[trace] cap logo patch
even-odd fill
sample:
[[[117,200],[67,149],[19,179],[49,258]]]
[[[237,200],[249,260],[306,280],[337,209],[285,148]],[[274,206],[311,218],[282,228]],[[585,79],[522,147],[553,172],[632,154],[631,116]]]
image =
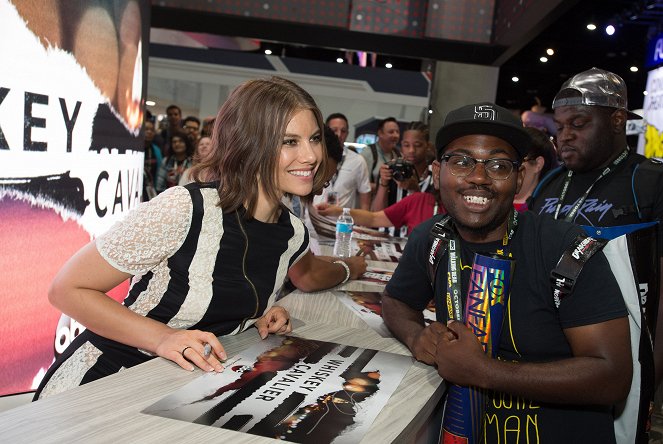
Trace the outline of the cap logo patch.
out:
[[[475,106],[474,113],[475,111],[474,119],[491,120],[495,120],[497,116],[496,110],[490,105],[479,105]]]

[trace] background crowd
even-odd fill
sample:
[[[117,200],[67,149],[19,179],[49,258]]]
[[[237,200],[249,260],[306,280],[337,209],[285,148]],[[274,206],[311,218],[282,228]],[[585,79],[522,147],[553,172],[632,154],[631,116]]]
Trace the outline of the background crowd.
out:
[[[285,202],[294,213],[304,219],[313,238],[330,239],[334,237],[334,225],[343,208],[350,208],[359,225],[383,229],[392,235],[406,236],[420,223],[434,215],[444,212],[437,193],[435,150],[426,124],[420,121],[400,122],[392,116],[378,121],[374,143],[359,148],[349,140],[350,123],[343,113],[335,112],[326,117],[325,124],[335,135],[340,143],[338,149],[330,152],[334,167],[324,189],[319,190],[308,205],[302,206],[298,200]],[[145,162],[143,192],[143,200],[149,200],[170,187],[187,184],[193,180],[189,172],[190,168],[201,161],[212,147],[211,133],[214,123],[214,116],[202,120],[196,116],[183,117],[180,107],[174,104],[167,107],[165,118],[159,121],[148,111],[144,124],[145,144]],[[526,202],[542,177],[559,164],[559,158],[555,146],[555,129],[551,113],[545,113],[546,108],[535,98],[536,105],[520,116],[532,140],[529,154],[524,158],[525,178],[522,189],[515,197],[514,205],[520,212],[527,209]],[[332,152],[337,153],[338,159],[334,161]]]

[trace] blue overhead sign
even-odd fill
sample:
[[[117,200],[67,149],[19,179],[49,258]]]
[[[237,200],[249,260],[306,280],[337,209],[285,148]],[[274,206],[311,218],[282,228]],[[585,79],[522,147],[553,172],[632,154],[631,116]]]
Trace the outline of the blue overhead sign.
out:
[[[645,64],[646,68],[652,68],[663,64],[663,33],[661,33],[649,40]]]

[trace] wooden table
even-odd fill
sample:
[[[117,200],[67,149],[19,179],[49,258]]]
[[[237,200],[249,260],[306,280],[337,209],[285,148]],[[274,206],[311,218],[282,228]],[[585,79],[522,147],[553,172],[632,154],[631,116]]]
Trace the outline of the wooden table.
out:
[[[145,408],[201,375],[201,370],[188,373],[175,364],[162,358],[157,358],[146,363],[46,399],[10,410],[0,414],[0,435],[3,442],[22,442],[39,443],[68,442],[118,443],[131,442],[150,443],[201,442],[265,443],[275,441],[268,438],[139,413]],[[330,292],[304,294],[296,292],[279,301],[291,311],[294,335],[316,340],[321,340],[409,355],[409,351],[395,339],[382,337],[370,329]],[[443,395],[444,385],[434,368],[417,362],[412,365],[399,386],[378,416],[362,442],[367,443],[413,442]],[[230,357],[260,340],[256,330],[252,329],[239,335],[220,338]]]

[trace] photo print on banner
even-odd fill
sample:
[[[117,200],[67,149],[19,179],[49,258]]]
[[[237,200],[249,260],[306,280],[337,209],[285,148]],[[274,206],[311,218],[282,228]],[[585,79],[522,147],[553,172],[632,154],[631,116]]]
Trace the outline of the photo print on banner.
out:
[[[0,55],[4,68],[0,72],[0,216],[2,222],[0,265],[4,271],[0,280],[0,302],[4,308],[0,318],[0,396],[34,389],[56,354],[61,353],[83,326],[62,315],[48,303],[47,290],[55,274],[68,258],[91,239],[102,233],[139,203],[142,189],[143,152],[142,124],[147,75],[146,71],[150,5],[147,0],[79,1],[0,0]],[[114,298],[121,300],[128,283],[112,292]]]

